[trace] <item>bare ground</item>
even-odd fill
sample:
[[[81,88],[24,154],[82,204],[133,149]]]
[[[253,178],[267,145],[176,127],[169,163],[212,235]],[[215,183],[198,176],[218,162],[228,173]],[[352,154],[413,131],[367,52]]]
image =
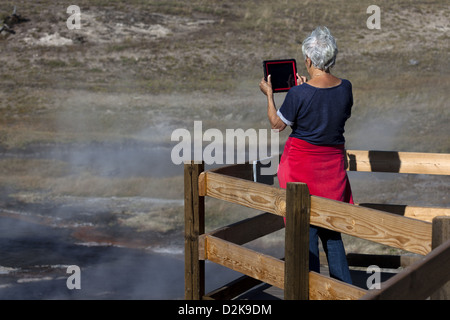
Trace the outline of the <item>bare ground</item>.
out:
[[[366,26],[368,1],[311,1],[274,3],[270,1],[126,1],[81,0],[76,3],[81,8],[81,30],[69,30],[66,25],[66,3],[62,1],[3,1],[0,5],[1,17],[8,15],[16,4],[18,13],[29,21],[12,26],[16,34],[0,33],[0,179],[2,215],[58,225],[72,226],[75,236],[84,236],[86,241],[156,248],[168,240],[181,245],[183,184],[181,170],[170,164],[171,134],[176,127],[192,131],[194,120],[203,120],[203,128],[268,128],[265,112],[265,100],[257,85],[262,76],[261,61],[265,59],[295,57],[303,73],[299,44],[316,25],[327,25],[336,36],[340,52],[334,73],[353,82],[355,107],[346,129],[347,148],[450,153],[448,136],[450,67],[449,52],[450,9],[445,1],[378,1],[381,8],[381,30],[369,30]],[[449,207],[449,179],[445,177],[370,175],[350,175],[356,202],[378,202]],[[209,205],[216,210],[208,218],[208,229],[255,213],[211,201]],[[356,244],[351,250],[368,251],[368,244]],[[279,238],[265,240],[268,246],[279,247]],[[282,102],[283,94],[276,97],[278,105]],[[149,204],[148,199],[160,199]]]

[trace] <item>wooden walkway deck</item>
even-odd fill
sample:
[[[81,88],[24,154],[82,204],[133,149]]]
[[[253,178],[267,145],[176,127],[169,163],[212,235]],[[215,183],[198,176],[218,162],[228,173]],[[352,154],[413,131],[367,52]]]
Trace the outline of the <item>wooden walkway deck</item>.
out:
[[[424,217],[408,217],[405,210],[393,212],[384,206],[374,209],[370,206],[354,205],[311,195],[305,183],[288,183],[286,190],[258,180],[258,168],[248,163],[204,171],[204,163],[192,163],[186,163],[184,168],[185,206],[185,295],[187,300],[212,299],[232,299],[237,296],[241,299],[284,298],[292,300],[321,299],[426,299],[438,289],[440,300],[450,288],[440,288],[450,280],[446,262],[450,257],[450,218],[441,211],[430,213],[428,207],[418,208],[427,213]],[[376,261],[387,262],[392,265],[402,263],[402,255],[397,256],[370,254],[357,254],[351,257],[356,261],[348,265],[363,268],[352,270],[354,286],[330,279],[323,274],[310,273],[308,266],[309,243],[308,234],[310,224],[426,257],[404,270],[399,269],[388,273],[381,269],[381,282],[387,285],[380,290],[367,290],[367,280],[374,274],[365,272],[368,265],[374,265],[391,268]],[[349,171],[359,171],[450,175],[450,154],[425,154],[376,151],[347,151]],[[208,196],[213,198],[257,210],[264,213],[205,233],[205,200]],[[243,245],[285,228],[285,261],[247,248]],[[205,261],[210,261],[245,275],[217,289],[205,294]],[[258,285],[264,282],[285,290],[274,290],[270,286]],[[281,217],[291,222],[285,226]]]

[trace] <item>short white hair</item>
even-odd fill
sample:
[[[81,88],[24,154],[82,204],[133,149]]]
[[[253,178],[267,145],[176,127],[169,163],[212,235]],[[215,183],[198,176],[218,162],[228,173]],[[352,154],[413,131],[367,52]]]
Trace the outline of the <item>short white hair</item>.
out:
[[[318,27],[302,42],[302,52],[305,60],[310,57],[313,66],[321,70],[328,71],[335,63],[338,50],[335,39],[331,34],[327,27]]]

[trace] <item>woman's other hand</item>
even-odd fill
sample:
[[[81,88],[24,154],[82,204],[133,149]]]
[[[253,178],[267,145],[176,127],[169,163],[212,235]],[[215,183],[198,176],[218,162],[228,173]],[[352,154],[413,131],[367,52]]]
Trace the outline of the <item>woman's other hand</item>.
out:
[[[267,82],[263,77],[259,85],[261,91],[267,96],[271,96],[273,93],[273,91],[271,81],[271,75],[268,75],[267,80]]]
[[[297,85],[300,85],[307,82],[307,78],[304,76],[300,76],[297,72],[296,77],[297,75]]]

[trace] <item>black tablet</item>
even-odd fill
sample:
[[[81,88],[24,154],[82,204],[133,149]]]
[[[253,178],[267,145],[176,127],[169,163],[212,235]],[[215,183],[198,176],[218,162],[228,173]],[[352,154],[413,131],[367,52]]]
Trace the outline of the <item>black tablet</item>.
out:
[[[273,92],[286,92],[292,87],[297,85],[297,80],[296,73],[297,75],[296,60],[294,59],[284,59],[282,60],[267,60],[263,62],[264,72],[264,76],[267,82],[268,75],[271,75],[271,80],[272,84]]]

